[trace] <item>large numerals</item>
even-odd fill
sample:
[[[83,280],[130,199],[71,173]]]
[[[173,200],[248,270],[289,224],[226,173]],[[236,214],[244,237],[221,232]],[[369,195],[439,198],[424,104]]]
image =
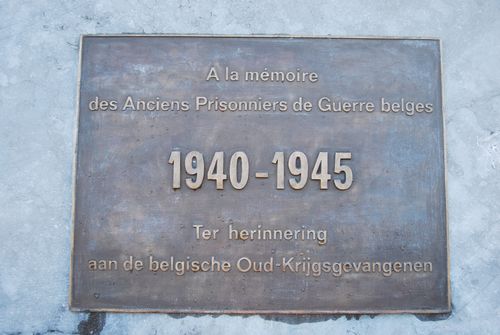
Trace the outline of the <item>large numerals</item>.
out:
[[[350,167],[345,165],[341,165],[341,160],[351,160],[351,152],[336,152],[335,155],[335,164],[334,173],[345,173],[345,179],[343,183],[339,180],[334,180],[335,187],[341,190],[346,190],[350,188],[352,184],[353,178],[352,171]]]
[[[313,168],[311,176],[311,180],[320,180],[320,189],[328,189],[328,181],[331,180],[331,174],[328,173],[328,152],[319,152],[316,162]]]
[[[249,162],[247,156],[244,152],[238,151],[233,154],[230,161],[230,181],[233,188],[238,189],[243,189],[246,185],[248,181],[249,177]],[[240,172],[240,176],[238,179],[238,166],[241,166]]]
[[[292,176],[297,176],[300,178],[293,177],[289,179],[289,183],[292,188],[298,190],[302,189],[306,185],[308,176],[308,162],[307,158],[305,154],[301,152],[295,151],[290,155],[288,163],[289,171]]]
[[[172,183],[172,188],[175,189],[179,189],[180,187],[180,178],[181,168],[180,164],[181,154],[179,151],[172,151],[169,160],[169,164],[173,164]]]
[[[277,165],[276,170],[277,170],[276,181],[276,188],[279,189],[284,189],[284,153],[282,152],[276,152],[272,161],[272,163]]]
[[[203,157],[201,153],[197,151],[191,151],[186,155],[185,162],[185,167],[186,173],[196,177],[186,178],[186,185],[190,188],[194,190],[200,188],[203,182],[204,174],[204,162]]]
[[[208,171],[207,178],[209,180],[214,180],[216,183],[216,189],[221,190],[223,189],[223,182],[227,179],[227,175],[223,174],[224,168],[224,153],[222,152],[216,152],[214,155]]]
[[[332,178],[334,187],[339,190],[346,190],[350,188],[353,182],[353,171],[344,161],[351,160],[351,152],[337,152],[333,154],[333,174],[329,173],[329,156],[327,152],[318,152],[313,168],[309,171],[308,157],[302,152],[296,151],[290,154],[287,161],[288,172],[290,176],[288,183],[293,190],[300,190],[304,188],[309,180],[318,181],[320,190],[328,189]],[[214,153],[206,175],[206,180],[214,181],[216,190],[223,190],[225,182],[228,178],[232,187],[237,190],[243,189],[248,183],[250,175],[248,157],[245,152],[241,151],[234,152],[229,161],[229,178],[225,171],[225,154],[221,150]],[[184,162],[184,171],[189,176],[185,180],[186,187],[195,190],[202,186],[205,175],[204,155],[197,151],[192,151],[186,154]],[[275,152],[272,162],[276,167],[276,189],[281,190],[285,189],[285,166],[286,158],[284,152]],[[168,163],[172,165],[172,189],[181,189],[181,151],[172,151]],[[265,171],[255,173],[255,178],[268,178],[270,174]]]

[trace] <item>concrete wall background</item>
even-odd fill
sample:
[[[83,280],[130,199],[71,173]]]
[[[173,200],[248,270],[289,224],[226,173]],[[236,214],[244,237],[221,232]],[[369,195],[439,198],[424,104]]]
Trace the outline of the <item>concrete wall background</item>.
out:
[[[214,334],[229,333],[252,334],[307,334],[314,333],[349,334],[496,334],[500,326],[500,273],[498,256],[500,249],[500,1],[298,1],[287,1],[280,4],[270,1],[133,1],[129,0],[97,1],[0,0],[0,190],[0,334]],[[364,317],[350,321],[346,317],[295,324],[298,319],[268,320],[259,317],[209,316],[176,318],[166,315],[90,314],[69,312],[67,300],[70,252],[73,132],[75,127],[75,109],[79,35],[85,33],[150,33],[269,34],[419,36],[440,37],[443,41],[443,53],[448,155],[448,193],[453,311],[449,319],[438,321],[422,321],[411,315]]]

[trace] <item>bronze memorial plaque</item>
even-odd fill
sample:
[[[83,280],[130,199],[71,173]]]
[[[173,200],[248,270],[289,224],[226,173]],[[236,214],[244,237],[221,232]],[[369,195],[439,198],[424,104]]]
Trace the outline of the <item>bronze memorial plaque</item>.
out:
[[[308,314],[359,313],[442,313],[450,311],[445,184],[445,159],[439,39],[252,36],[121,35],[117,36],[82,36],[74,199],[74,233],[71,281],[71,308],[77,310],[185,313]]]

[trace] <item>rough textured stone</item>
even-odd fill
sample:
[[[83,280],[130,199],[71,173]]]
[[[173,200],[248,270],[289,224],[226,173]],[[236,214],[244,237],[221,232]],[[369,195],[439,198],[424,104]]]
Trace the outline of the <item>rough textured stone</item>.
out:
[[[72,334],[218,334],[222,333],[289,334],[332,333],[351,334],[495,334],[500,326],[499,292],[500,186],[500,8],[499,1],[424,1],[412,2],[390,1],[288,1],[282,7],[271,1],[124,1],[20,1],[2,0],[0,4],[2,19],[0,26],[0,226],[0,334]],[[442,38],[443,53],[448,156],[448,193],[453,311],[451,316],[440,321],[406,315],[348,318],[276,318],[220,316],[189,316],[181,318],[165,315],[77,313],[69,312],[67,307],[71,230],[72,155],[74,148],[75,109],[79,35],[83,33],[121,33],[125,32],[144,33],[287,34],[354,36],[359,35],[404,36],[431,36]]]

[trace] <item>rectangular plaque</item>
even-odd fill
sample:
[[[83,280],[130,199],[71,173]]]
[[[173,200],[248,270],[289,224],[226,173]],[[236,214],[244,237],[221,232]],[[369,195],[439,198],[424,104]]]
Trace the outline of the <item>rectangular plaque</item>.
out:
[[[445,184],[445,161],[439,40],[395,38],[327,38],[251,36],[122,36],[83,36],[81,42],[78,131],[75,166],[74,225],[71,284],[71,306],[73,310],[188,313],[319,314],[350,313],[441,313],[450,311]]]

